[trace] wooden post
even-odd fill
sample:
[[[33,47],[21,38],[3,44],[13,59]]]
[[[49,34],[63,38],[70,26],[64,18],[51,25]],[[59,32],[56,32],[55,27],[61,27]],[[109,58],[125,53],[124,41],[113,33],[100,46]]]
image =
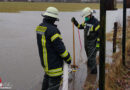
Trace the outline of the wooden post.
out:
[[[125,57],[126,43],[126,2],[127,4],[126,0],[124,0],[123,3],[123,29],[122,33],[123,31],[122,35],[123,33],[122,38],[122,62],[125,67]]]
[[[105,59],[106,51],[105,53],[106,45],[106,1],[104,0],[100,0],[100,46],[99,61],[99,90],[105,90]]]
[[[117,52],[116,51],[116,43],[117,35],[117,31],[118,23],[116,22],[114,23],[114,27],[113,40],[113,53]]]
[[[127,6],[125,7],[130,8],[130,0],[125,1],[127,2]]]
[[[73,25],[73,65],[75,66],[76,65],[75,62],[75,36],[74,27],[74,23]]]
[[[116,10],[116,4],[117,4],[116,0],[104,0],[107,2],[105,4],[106,10]]]

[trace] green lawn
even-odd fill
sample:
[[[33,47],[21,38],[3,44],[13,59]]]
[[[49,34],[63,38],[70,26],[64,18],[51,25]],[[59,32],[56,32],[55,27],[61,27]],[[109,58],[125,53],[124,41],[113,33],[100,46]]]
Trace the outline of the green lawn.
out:
[[[99,9],[100,5],[97,3],[52,3],[38,2],[0,2],[0,12],[12,12],[27,11],[45,11],[48,6],[53,6],[57,8],[61,11],[76,11],[81,10],[86,7],[91,7],[93,9]],[[122,5],[120,4],[116,5],[119,7],[117,8],[122,8]]]

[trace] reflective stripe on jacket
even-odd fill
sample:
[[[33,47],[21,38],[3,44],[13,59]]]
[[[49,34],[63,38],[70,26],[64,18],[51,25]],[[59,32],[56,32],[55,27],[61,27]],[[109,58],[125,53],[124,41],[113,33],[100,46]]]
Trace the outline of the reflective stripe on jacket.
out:
[[[90,20],[91,21],[85,22],[81,23],[83,24],[78,24],[77,28],[78,27],[80,29],[84,29],[84,34],[85,42],[89,41],[90,42],[93,40],[97,41],[96,42],[96,47],[98,47],[99,49],[100,45],[100,40],[99,35],[100,25],[98,20],[93,16],[92,17]]]
[[[43,21],[44,22],[39,25],[39,27],[38,25],[36,29],[37,37],[37,41],[39,52],[39,54],[42,66],[43,66],[44,70],[46,73],[48,75],[52,77],[59,76],[63,74],[63,60],[66,60],[64,61],[69,62],[71,59],[70,55],[66,49],[63,42],[62,43],[62,38],[60,32],[55,25],[50,24],[45,21]]]

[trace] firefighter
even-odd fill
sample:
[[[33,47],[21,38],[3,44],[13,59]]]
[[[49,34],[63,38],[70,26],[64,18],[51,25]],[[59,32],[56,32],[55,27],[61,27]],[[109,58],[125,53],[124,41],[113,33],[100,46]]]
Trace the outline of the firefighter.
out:
[[[73,16],[71,20],[75,25],[76,26],[80,29],[84,29],[84,36],[85,50],[88,58],[87,65],[88,68],[91,74],[97,74],[97,71],[96,58],[97,51],[99,50],[99,40],[100,42],[99,35],[99,31],[100,27],[99,22],[93,15],[94,12],[91,8],[87,7],[86,8],[82,10],[82,17],[86,20],[81,24],[80,25],[74,17]]]
[[[36,28],[37,42],[39,53],[40,58],[42,67],[43,67],[45,73],[42,86],[42,90],[58,90],[60,85],[61,79],[61,77],[63,73],[63,63],[64,61],[69,64],[71,63],[71,57],[69,53],[66,49],[64,44],[62,40],[61,34],[59,30],[55,24],[56,23],[54,22],[59,20],[58,15],[59,12],[57,8],[53,7],[48,7],[45,12],[46,13],[42,14],[43,18],[43,22]]]

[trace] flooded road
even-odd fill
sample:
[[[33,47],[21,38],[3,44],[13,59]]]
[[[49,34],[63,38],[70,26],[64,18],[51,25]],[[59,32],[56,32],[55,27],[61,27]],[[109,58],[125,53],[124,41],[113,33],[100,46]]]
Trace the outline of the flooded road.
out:
[[[40,59],[39,59],[37,46],[35,29],[37,25],[39,25],[42,21],[41,12],[37,11],[33,12],[31,11],[29,12],[11,13],[0,13],[0,62],[0,77],[2,78],[2,82],[4,83],[8,83],[8,82],[12,85],[12,90],[40,90],[43,78],[44,73],[40,63]],[[72,28],[71,17],[75,16],[79,23],[82,23],[83,19],[79,16],[82,15],[78,12],[61,12],[60,15],[60,21],[56,23],[61,32],[63,39],[63,40],[68,51],[69,51],[72,57],[73,54],[73,50],[72,37]],[[77,79],[75,81],[75,86],[76,86],[75,90],[81,90],[82,87],[87,75],[87,71],[86,64],[83,64],[79,69],[77,72],[78,74],[76,75]],[[80,46],[78,36],[77,28],[75,28],[75,32],[76,54],[76,63],[79,64],[78,62],[80,53]],[[107,42],[107,54],[112,54],[112,44],[109,42]],[[84,49],[83,49],[82,53],[83,61],[86,61],[87,59]],[[82,44],[84,48],[84,45],[83,30],[80,31],[82,42]],[[99,12],[98,10],[96,15],[97,17],[99,16]],[[111,31],[106,31],[109,32]]]

